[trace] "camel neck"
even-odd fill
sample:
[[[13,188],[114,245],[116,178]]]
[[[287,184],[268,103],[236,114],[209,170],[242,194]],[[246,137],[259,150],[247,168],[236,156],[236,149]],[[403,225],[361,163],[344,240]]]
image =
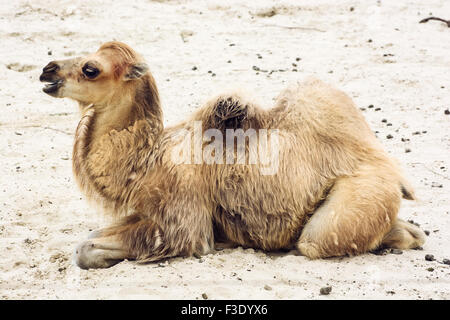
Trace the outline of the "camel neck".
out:
[[[162,116],[159,105],[155,105],[142,117],[132,114],[133,107],[128,115],[122,113],[122,121],[117,121],[111,128],[106,124],[104,115],[101,111],[97,113],[96,106],[90,106],[85,109],[76,131],[73,153],[73,168],[74,174],[82,191],[90,198],[101,198],[105,208],[109,208],[116,212],[125,208],[132,189],[130,184],[138,183],[140,178],[144,176],[151,167],[151,160],[153,156],[153,145],[163,131]],[[110,114],[109,119],[113,119]]]

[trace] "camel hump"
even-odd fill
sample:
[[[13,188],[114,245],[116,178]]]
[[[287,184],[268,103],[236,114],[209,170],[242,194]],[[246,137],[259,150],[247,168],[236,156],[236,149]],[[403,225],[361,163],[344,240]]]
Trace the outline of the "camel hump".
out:
[[[218,129],[234,129],[243,128],[245,122],[248,117],[248,112],[249,106],[241,101],[242,100],[235,96],[227,96],[229,97],[220,98],[216,103],[214,107],[214,113],[213,117],[214,127]]]
[[[205,109],[203,110],[202,119],[205,123],[205,128],[214,128],[223,131],[227,129],[245,129],[252,126],[252,120],[255,116],[256,108],[244,98],[241,94],[235,93],[221,95],[209,101]]]

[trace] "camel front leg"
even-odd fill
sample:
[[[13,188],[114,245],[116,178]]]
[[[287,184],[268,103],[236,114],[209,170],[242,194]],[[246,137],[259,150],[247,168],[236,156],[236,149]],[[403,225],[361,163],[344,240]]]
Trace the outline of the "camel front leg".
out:
[[[157,220],[157,216],[152,217],[140,214],[134,214],[123,219],[117,224],[111,227],[95,231],[90,235],[89,239],[81,243],[77,248],[75,255],[76,264],[82,269],[97,268],[106,268],[112,266],[125,259],[131,259],[140,262],[151,262],[177,256],[190,256],[194,254],[204,254],[214,249],[212,226],[207,215],[198,210],[193,210],[194,206],[179,204],[173,205]]]
[[[109,237],[93,238],[83,242],[78,245],[75,251],[75,262],[81,269],[102,268],[108,268],[124,260],[133,258],[132,255],[118,238],[114,236]]]
[[[97,230],[90,234],[88,240],[79,244],[75,252],[75,261],[78,266],[83,269],[98,268],[107,268],[112,266],[125,259],[153,261],[177,255],[178,251],[177,248],[170,248],[170,244],[163,239],[163,233],[160,227],[147,217],[137,214],[135,214],[123,219],[117,224],[108,228]]]

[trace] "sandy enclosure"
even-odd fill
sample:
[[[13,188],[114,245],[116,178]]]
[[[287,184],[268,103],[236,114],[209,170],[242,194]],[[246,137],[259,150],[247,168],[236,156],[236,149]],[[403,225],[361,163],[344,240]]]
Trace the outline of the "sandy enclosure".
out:
[[[210,299],[347,299],[351,298],[412,299],[450,299],[450,266],[441,262],[450,258],[450,156],[450,99],[450,29],[444,23],[435,21],[419,25],[418,20],[432,15],[450,19],[450,0],[366,1],[362,4],[352,1],[253,1],[252,5],[239,1],[135,1],[18,0],[0,2],[0,299],[113,299],[203,299],[202,293]],[[245,87],[262,106],[270,107],[278,93],[288,84],[312,75],[331,83],[349,94],[362,109],[370,125],[389,152],[400,160],[420,199],[416,202],[404,201],[399,215],[404,219],[413,220],[430,233],[423,249],[379,255],[367,254],[356,257],[312,261],[293,253],[266,253],[251,249],[229,249],[200,258],[177,258],[161,263],[142,265],[126,261],[106,270],[81,270],[72,263],[72,253],[77,243],[86,237],[89,231],[107,225],[109,220],[88,204],[77,188],[71,172],[71,150],[79,113],[75,102],[45,96],[38,80],[42,67],[51,60],[82,55],[97,49],[102,42],[116,40],[128,43],[146,58],[157,81],[162,99],[166,125],[176,123],[200,106],[211,96],[227,88]],[[319,294],[320,288],[331,285],[332,292],[326,296]],[[436,261],[425,261],[425,254],[433,254]]]

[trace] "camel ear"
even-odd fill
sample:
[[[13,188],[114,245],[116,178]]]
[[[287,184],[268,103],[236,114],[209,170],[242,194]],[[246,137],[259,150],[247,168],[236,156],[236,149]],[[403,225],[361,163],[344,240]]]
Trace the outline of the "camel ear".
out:
[[[149,69],[147,64],[145,63],[137,63],[132,65],[128,68],[127,72],[124,77],[124,80],[127,81],[140,78],[141,77],[146,74]]]

